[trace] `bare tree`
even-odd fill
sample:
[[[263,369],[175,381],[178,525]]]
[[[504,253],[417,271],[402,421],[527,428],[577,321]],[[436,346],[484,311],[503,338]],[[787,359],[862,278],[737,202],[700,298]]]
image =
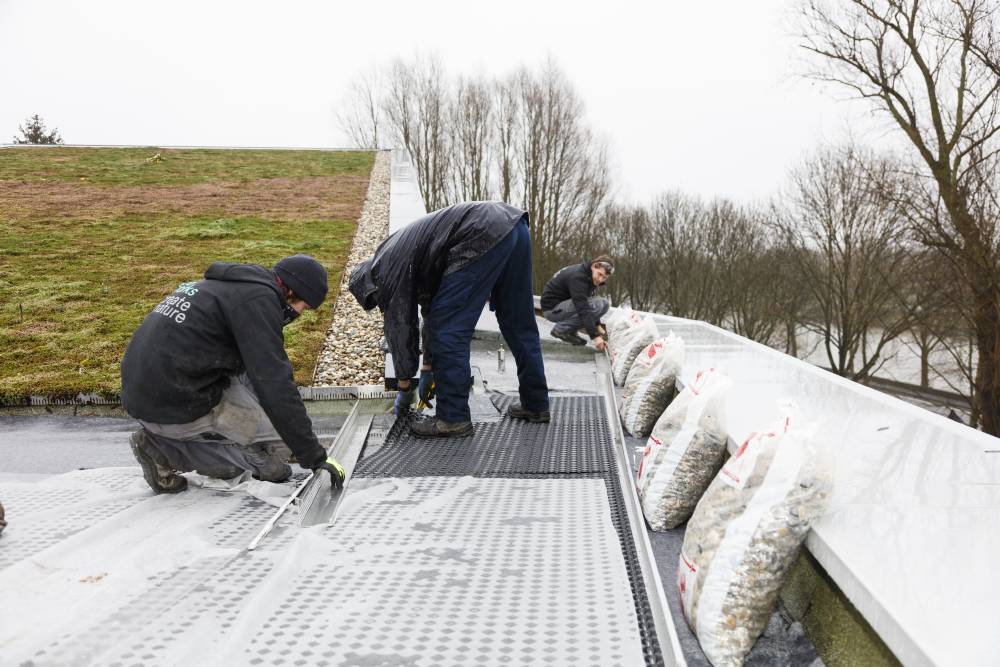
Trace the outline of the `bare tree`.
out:
[[[833,3],[816,0],[804,0],[800,6],[805,48],[820,58],[821,67],[811,75],[845,88],[885,113],[908,139],[935,185],[945,214],[916,227],[924,243],[948,253],[961,268],[961,274],[970,292],[977,355],[976,398],[984,432],[1000,435],[1000,279],[996,245],[986,221],[978,216],[972,198],[983,173],[982,165],[995,157],[1000,121],[1000,38],[995,24],[997,4],[994,0],[845,0]]]
[[[535,253],[537,289],[544,284],[543,278],[557,269],[566,259],[561,247],[579,221],[597,216],[610,188],[605,148],[583,124],[581,100],[560,70],[550,60],[537,77],[523,69],[518,78],[520,121],[514,157],[521,183],[520,203],[530,215]]]
[[[905,220],[894,206],[894,198],[885,196],[893,166],[888,161],[860,153],[852,145],[834,149],[823,149],[794,172],[784,208],[776,217],[777,230],[795,252],[791,254],[801,280],[806,284],[816,311],[814,318],[803,324],[821,336],[830,368],[840,375],[860,380],[873,374],[880,366],[887,343],[897,338],[909,326],[909,314],[899,303],[899,284],[906,281],[906,272],[913,266],[908,260]]]
[[[359,73],[350,83],[336,114],[339,124],[355,147],[370,150],[375,150],[385,147],[385,138],[382,104],[382,74],[378,68],[372,67]]]
[[[519,77],[515,75],[494,82],[492,86],[494,114],[494,133],[495,147],[494,152],[496,161],[498,185],[497,190],[501,201],[510,202],[517,183],[516,178],[515,152],[520,120],[520,98],[518,92]]]
[[[656,289],[656,301],[666,310],[676,316],[694,319],[710,319],[711,303],[714,278],[706,265],[709,243],[702,229],[707,215],[704,204],[697,198],[674,191],[659,195],[652,204],[650,217],[653,228],[653,249],[661,263],[660,270],[652,276]]]
[[[496,196],[525,208],[530,215],[534,247],[537,288],[541,288],[546,277],[569,261],[580,261],[579,253],[588,246],[592,224],[596,224],[611,189],[606,146],[585,124],[581,99],[560,69],[550,60],[537,73],[524,68],[500,80],[449,78],[438,57],[418,57],[408,61],[396,60],[384,75],[363,74],[356,80],[340,114],[342,124],[359,146],[393,145],[406,147],[416,167],[421,194],[429,211],[462,200],[477,200]]]
[[[711,263],[719,275],[720,301],[724,303],[728,312],[725,319],[735,333],[768,345],[774,344],[779,330],[787,326],[786,315],[791,295],[787,293],[787,275],[780,268],[780,253],[773,230],[768,226],[767,211],[748,208],[738,208],[728,205],[719,207],[724,233],[720,251]]]
[[[816,345],[801,348],[803,331],[802,323],[808,319],[806,315],[812,305],[810,291],[798,270],[799,260],[795,257],[800,251],[786,243],[780,235],[774,240],[766,255],[761,261],[768,265],[777,278],[772,288],[773,304],[783,330],[780,347],[788,354],[795,357],[805,358],[811,355]],[[767,226],[775,228],[773,209],[767,216]],[[771,341],[775,346],[778,341]]]
[[[384,110],[396,142],[408,150],[416,167],[421,194],[427,210],[435,210],[449,204],[450,136],[448,122],[449,90],[442,64],[437,57],[417,57],[411,64],[399,59],[392,65],[387,86]]]
[[[454,190],[457,199],[477,201],[489,199],[491,190],[491,146],[493,142],[494,122],[493,101],[490,82],[480,79],[469,79],[459,78],[451,113],[452,144],[455,152],[452,162],[453,166]]]
[[[592,226],[596,229],[594,247],[586,256],[592,257],[598,254],[610,254],[615,260],[615,271],[606,288],[613,303],[626,304],[640,310],[655,310],[657,306],[655,299],[655,284],[650,278],[659,269],[653,243],[653,231],[647,210],[641,207],[617,205],[610,205],[602,212],[599,222]]]
[[[957,284],[961,290],[961,281],[955,279],[953,268],[939,252],[931,249],[923,249],[914,253],[910,260],[914,266],[907,272],[910,282],[901,285],[903,292],[899,297],[905,308],[909,309],[912,314],[907,336],[902,342],[918,356],[920,364],[920,386],[929,388],[932,372],[932,355],[945,347],[957,331],[956,324],[962,317],[961,308],[957,307],[964,299],[955,293]]]

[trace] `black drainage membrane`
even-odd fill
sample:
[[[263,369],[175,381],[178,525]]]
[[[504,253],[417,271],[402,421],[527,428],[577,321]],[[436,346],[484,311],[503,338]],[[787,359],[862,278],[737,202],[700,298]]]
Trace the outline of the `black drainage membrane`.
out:
[[[608,491],[610,516],[618,535],[634,602],[646,665],[664,664],[628,518],[602,398],[595,395],[550,398],[551,422],[547,424],[534,424],[506,417],[506,410],[516,399],[509,395],[493,394],[492,399],[503,416],[498,423],[474,423],[474,435],[461,438],[417,438],[411,434],[406,421],[398,420],[377,452],[360,460],[354,472],[355,477],[391,477],[468,476],[490,478],[603,478]]]

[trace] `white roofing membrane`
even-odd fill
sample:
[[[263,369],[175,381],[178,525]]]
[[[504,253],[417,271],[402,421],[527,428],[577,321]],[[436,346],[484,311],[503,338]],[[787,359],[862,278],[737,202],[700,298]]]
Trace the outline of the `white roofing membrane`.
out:
[[[0,548],[0,652],[3,664],[294,664],[309,665],[420,664],[424,665],[525,664],[633,665],[643,663],[638,625],[617,532],[612,524],[603,479],[484,479],[464,477],[354,479],[335,524],[277,530],[253,553],[244,548],[274,508],[239,489],[195,488],[181,494],[152,496],[137,468],[105,468],[4,485],[4,500],[17,515]]]

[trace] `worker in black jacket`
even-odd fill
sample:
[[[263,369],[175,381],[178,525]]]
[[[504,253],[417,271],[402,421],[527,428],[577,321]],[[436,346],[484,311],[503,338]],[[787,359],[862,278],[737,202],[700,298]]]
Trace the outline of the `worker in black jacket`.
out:
[[[501,332],[516,361],[521,401],[508,411],[514,417],[536,422],[549,422],[549,403],[539,336],[533,309],[530,235],[527,212],[500,202],[466,202],[435,211],[397,231],[382,243],[373,256],[356,266],[350,277],[350,290],[366,311],[378,307],[383,311],[385,336],[392,358],[399,389],[396,408],[397,416],[407,412],[413,397],[412,379],[416,373],[421,351],[418,329],[418,305],[424,317],[424,364],[421,370],[420,399],[426,399],[431,376],[436,387],[436,417],[411,423],[411,431],[420,436],[464,436],[472,433],[469,399],[471,335],[488,299],[495,310]]]
[[[272,269],[250,264],[212,263],[200,281],[183,283],[149,313],[133,336],[121,363],[123,408],[143,426],[131,436],[132,449],[143,470],[146,481],[158,493],[176,493],[187,488],[187,480],[177,473],[193,470],[214,477],[231,478],[249,469],[259,480],[282,481],[290,476],[286,446],[304,469],[329,471],[335,487],[343,484],[344,469],[328,456],[316,437],[292,375],[292,368],[284,349],[283,328],[305,309],[320,307],[327,293],[327,274],[322,265],[306,254],[282,258]]]
[[[594,342],[597,349],[603,351],[606,345],[606,333],[600,320],[610,307],[608,300],[594,295],[596,289],[605,283],[614,270],[613,261],[606,255],[601,255],[591,260],[566,267],[557,272],[543,288],[540,304],[544,317],[555,324],[551,332],[553,336],[575,345],[583,345],[587,342],[576,334],[579,329],[585,329]]]

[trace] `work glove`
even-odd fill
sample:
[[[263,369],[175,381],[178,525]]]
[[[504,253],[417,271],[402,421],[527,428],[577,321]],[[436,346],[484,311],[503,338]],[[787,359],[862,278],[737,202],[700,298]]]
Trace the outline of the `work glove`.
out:
[[[344,468],[333,457],[329,457],[314,469],[314,473],[318,474],[319,470],[325,470],[329,472],[332,480],[332,490],[338,490],[342,489],[345,481],[346,473]]]
[[[401,417],[405,416],[409,413],[411,405],[413,401],[414,391],[412,387],[404,390],[400,389],[397,394],[394,405],[394,415],[397,417]]]
[[[435,398],[436,392],[436,385],[432,370],[422,370],[420,374],[418,389],[418,398],[423,407],[431,407],[431,401]]]

